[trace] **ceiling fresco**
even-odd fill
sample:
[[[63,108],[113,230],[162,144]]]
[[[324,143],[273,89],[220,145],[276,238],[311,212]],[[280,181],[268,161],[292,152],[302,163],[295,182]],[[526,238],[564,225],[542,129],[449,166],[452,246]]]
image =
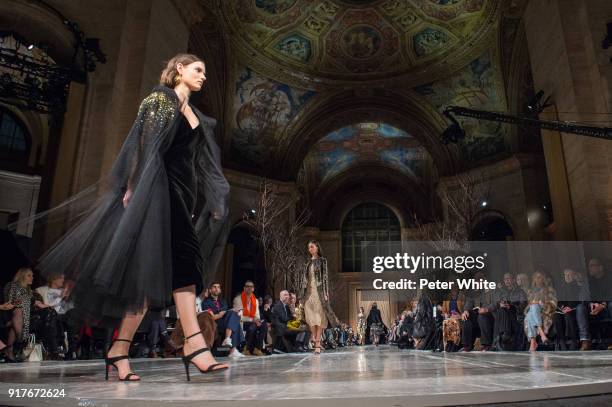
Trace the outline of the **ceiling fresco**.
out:
[[[446,106],[453,105],[499,112],[507,111],[505,92],[500,70],[496,65],[490,51],[474,60],[463,69],[451,77],[417,87],[413,89],[441,112]],[[506,148],[506,138],[510,132],[507,124],[475,120],[470,118],[457,118],[466,132],[466,137],[460,146],[463,158],[469,162],[474,162],[503,153]]]
[[[315,95],[315,91],[298,89],[262,76],[256,73],[246,66],[238,69],[234,88],[231,124],[231,150],[232,160],[258,168],[264,168],[273,157],[278,143],[278,139],[287,125],[297,114],[302,107]]]
[[[448,104],[504,112],[508,111],[505,81],[500,65],[504,50],[500,48],[499,20],[505,3],[499,0],[211,0],[210,13],[216,20],[228,53],[227,70],[227,98],[219,98],[226,115],[223,144],[225,161],[230,167],[267,176],[296,177],[288,174],[274,174],[287,161],[308,162],[309,178],[319,184],[360,163],[382,163],[418,180],[422,178],[423,163],[429,160],[435,168],[437,162],[460,162],[455,168],[476,166],[485,161],[500,158],[509,151],[511,133],[506,125],[459,118],[466,132],[466,139],[457,148],[427,144],[424,140],[438,140],[447,122],[441,113]],[[333,102],[336,96],[352,90],[363,107],[368,105],[368,98],[374,99],[381,89],[391,89],[424,111],[425,115],[414,119],[427,135],[411,130],[412,135],[380,122],[394,120],[386,117],[357,118],[356,124],[345,127],[342,116],[352,114]],[[341,128],[323,136],[333,125],[316,135],[308,131],[321,121],[338,122]],[[303,140],[303,148],[289,150],[292,140]]]
[[[448,69],[449,61],[464,58],[467,51],[485,37],[495,16],[499,0],[388,0],[370,1],[348,0],[237,0],[219,2],[233,42],[252,66],[261,71],[271,67],[271,62],[282,69],[278,73],[313,83],[333,84],[339,80],[346,81],[404,76],[408,79],[417,78],[425,65],[430,76],[437,66]]]
[[[429,159],[429,155],[416,139],[404,131],[384,123],[374,123],[366,122],[343,127],[328,134],[317,142],[312,148],[305,159],[307,166],[314,169],[317,184],[321,184],[353,166],[364,164],[384,164],[417,180],[422,176],[425,162]]]

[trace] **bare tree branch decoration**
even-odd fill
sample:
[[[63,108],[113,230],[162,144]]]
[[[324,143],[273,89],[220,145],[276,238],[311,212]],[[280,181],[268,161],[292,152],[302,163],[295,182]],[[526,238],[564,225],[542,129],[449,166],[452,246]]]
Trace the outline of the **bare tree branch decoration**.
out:
[[[487,202],[490,195],[490,184],[486,179],[484,174],[477,176],[467,173],[455,176],[456,183],[451,190],[448,185],[440,190],[440,198],[443,205],[446,209],[446,219],[439,220],[433,224],[423,224],[414,216],[415,222],[420,235],[425,240],[432,242],[435,250],[440,252],[461,251],[466,252],[470,250],[471,231],[479,214],[483,209],[483,202]]]
[[[311,214],[306,210],[301,211],[292,218],[292,209],[300,198],[299,196],[289,196],[285,194],[280,194],[274,184],[265,179],[261,184],[259,199],[255,207],[255,213],[246,212],[243,217],[244,222],[250,227],[253,236],[261,245],[263,250],[264,262],[268,277],[267,281],[269,293],[273,293],[275,288],[281,283],[284,289],[296,290],[297,273],[301,272],[304,255],[304,250],[300,245],[299,239],[301,230]]]

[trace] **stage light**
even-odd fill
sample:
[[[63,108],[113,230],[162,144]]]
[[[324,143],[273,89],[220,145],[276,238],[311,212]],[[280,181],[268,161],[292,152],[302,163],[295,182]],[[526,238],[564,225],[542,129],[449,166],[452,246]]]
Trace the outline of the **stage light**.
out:
[[[34,44],[30,44],[27,48],[29,50],[31,50],[35,47]]]
[[[483,208],[488,206],[488,202],[485,200],[481,202],[481,205]]]

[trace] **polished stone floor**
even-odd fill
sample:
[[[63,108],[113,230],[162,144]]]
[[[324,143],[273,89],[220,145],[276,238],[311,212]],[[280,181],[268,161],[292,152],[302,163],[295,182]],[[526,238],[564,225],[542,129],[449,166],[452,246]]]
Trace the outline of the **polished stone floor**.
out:
[[[305,354],[274,355],[267,357],[247,357],[229,362],[231,366],[228,371],[211,375],[202,375],[192,368],[192,382],[186,382],[183,365],[179,359],[133,359],[132,368],[144,378],[139,383],[104,382],[104,361],[49,362],[0,365],[0,405],[73,405],[82,407],[109,406],[199,405],[206,399],[206,405],[246,405],[238,402],[248,400],[249,406],[294,405],[315,405],[387,406],[479,404],[560,398],[612,393],[612,351],[570,352],[519,352],[455,353],[451,354],[401,350],[385,346],[377,348],[367,346],[325,352],[321,355]],[[15,389],[65,389],[65,398],[11,398],[8,391]]]

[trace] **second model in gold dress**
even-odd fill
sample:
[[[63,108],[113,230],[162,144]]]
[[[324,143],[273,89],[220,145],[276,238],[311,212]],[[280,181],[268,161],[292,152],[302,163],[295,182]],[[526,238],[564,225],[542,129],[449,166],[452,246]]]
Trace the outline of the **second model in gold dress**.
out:
[[[314,262],[310,262],[308,268],[308,281],[305,305],[304,306],[306,323],[310,326],[320,326],[326,328],[328,325],[328,320],[321,301],[317,288],[317,281],[315,277],[315,269]]]

